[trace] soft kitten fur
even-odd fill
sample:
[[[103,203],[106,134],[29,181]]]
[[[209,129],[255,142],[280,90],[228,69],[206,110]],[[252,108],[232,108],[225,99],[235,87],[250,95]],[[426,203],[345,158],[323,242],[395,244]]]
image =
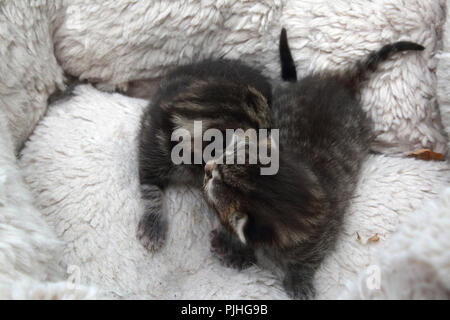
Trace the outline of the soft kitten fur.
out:
[[[171,158],[171,151],[178,142],[171,141],[171,134],[179,127],[190,131],[192,138],[194,137],[193,126],[194,121],[202,121],[203,132],[210,128],[220,129],[223,133],[226,129],[269,128],[271,123],[269,107],[272,89],[270,83],[259,71],[238,61],[232,60],[207,60],[202,62],[179,67],[163,78],[156,94],[142,117],[139,146],[139,175],[142,195],[146,208],[138,227],[138,237],[144,246],[150,250],[156,250],[163,244],[167,228],[167,222],[162,205],[163,190],[171,183],[185,183],[201,188],[203,176],[203,165],[174,165]]]
[[[243,268],[257,262],[282,275],[285,289],[294,298],[304,299],[314,297],[313,277],[316,271],[326,255],[335,245],[349,201],[353,196],[361,165],[368,154],[372,139],[371,124],[362,109],[357,97],[360,89],[360,84],[367,72],[375,70],[379,62],[384,61],[395,52],[410,50],[423,50],[422,46],[408,42],[397,42],[369,55],[364,61],[356,63],[354,67],[343,72],[326,71],[319,74],[312,74],[295,83],[282,83],[273,92],[273,128],[280,128],[280,143],[278,147],[280,155],[280,166],[278,174],[271,176],[260,176],[258,165],[222,165],[210,160],[205,167],[204,191],[207,200],[217,211],[221,226],[211,233],[211,244],[213,252],[227,265]],[[295,70],[289,70],[290,56],[281,52],[282,72],[284,80],[295,81],[296,77]],[[280,49],[287,48],[286,31],[282,31]]]

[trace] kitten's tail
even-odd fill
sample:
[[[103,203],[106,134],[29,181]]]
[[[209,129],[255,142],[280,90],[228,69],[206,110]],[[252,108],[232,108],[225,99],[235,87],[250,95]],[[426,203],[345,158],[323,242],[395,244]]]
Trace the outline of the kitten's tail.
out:
[[[297,74],[295,65],[288,42],[286,29],[283,27],[280,36],[279,46],[279,50],[281,65],[281,77],[284,81],[297,82]]]
[[[411,42],[407,41],[401,41],[397,42],[383,46],[379,51],[373,52],[364,60],[357,63],[354,69],[350,74],[349,81],[349,87],[354,93],[358,93],[361,82],[365,80],[365,78],[369,72],[373,72],[376,70],[380,63],[386,60],[390,57],[396,53],[400,52],[409,51],[423,51],[424,47],[416,43]]]

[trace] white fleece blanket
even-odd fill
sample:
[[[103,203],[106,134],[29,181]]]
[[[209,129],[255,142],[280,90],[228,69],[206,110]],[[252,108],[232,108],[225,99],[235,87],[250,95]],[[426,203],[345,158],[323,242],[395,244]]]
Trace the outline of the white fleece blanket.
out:
[[[363,93],[363,106],[374,120],[379,150],[392,154],[407,154],[416,149],[427,147],[442,153],[447,153],[446,139],[442,135],[442,128],[435,96],[436,78],[435,74],[436,64],[435,54],[441,47],[442,27],[445,21],[445,1],[352,0],[277,0],[255,1],[226,0],[220,1],[178,0],[134,1],[130,0],[108,1],[63,0],[65,17],[60,19],[55,31],[55,52],[64,69],[81,78],[101,83],[102,88],[126,87],[126,81],[160,76],[168,67],[207,57],[239,58],[252,63],[259,63],[269,77],[277,78],[280,73],[278,50],[279,35],[282,26],[287,28],[294,59],[300,75],[326,68],[346,68],[373,50],[379,49],[382,44],[408,39],[422,44],[427,48],[424,53],[397,57],[384,64],[376,75],[372,76]]]
[[[0,132],[4,140],[13,142],[0,146],[9,156],[0,156],[0,191],[0,298],[87,298],[108,296],[126,298],[237,298],[286,298],[279,281],[269,273],[256,267],[240,272],[221,266],[209,253],[208,233],[216,222],[197,192],[181,188],[168,190],[166,200],[170,218],[169,238],[163,250],[153,255],[146,252],[135,238],[137,221],[142,212],[137,182],[136,149],[137,126],[145,101],[102,92],[90,86],[79,86],[74,97],[51,106],[22,151],[18,172],[13,155],[14,146],[20,145],[23,135]],[[40,29],[11,19],[3,22],[11,28],[34,30],[42,37],[53,35],[57,60],[71,73],[100,83],[102,88],[123,87],[128,80],[159,77],[166,67],[208,56],[238,57],[263,64],[266,73],[276,79],[279,73],[277,43],[281,25],[287,28],[299,74],[323,68],[341,68],[386,43],[401,39],[417,41],[428,47],[424,53],[399,56],[385,63],[367,84],[363,92],[364,106],[376,123],[379,145],[386,153],[403,154],[424,146],[446,154],[448,147],[436,97],[440,98],[443,119],[449,119],[449,37],[446,33],[436,82],[437,53],[443,46],[442,34],[445,17],[446,1],[410,1],[404,3],[393,0],[361,1],[264,1],[103,1],[63,0],[60,6],[51,1],[39,0],[32,9],[19,0],[13,4],[0,0],[0,17],[17,15],[18,8],[32,18],[49,11],[46,19],[36,18],[36,23],[48,25],[51,31],[43,35]],[[354,201],[347,216],[345,228],[335,252],[329,256],[315,278],[319,298],[434,298],[449,296],[450,234],[446,232],[450,217],[449,166],[447,162],[427,162],[400,157],[372,156],[364,165]],[[23,116],[32,120],[14,130],[16,110],[4,100],[0,100],[10,132],[30,132],[41,115],[25,104]],[[0,89],[19,99],[27,89],[20,81],[8,86],[3,72],[0,77]],[[2,45],[0,52],[5,61],[26,66],[30,58],[21,54],[11,54],[12,47]],[[30,86],[40,81],[40,72],[30,69]],[[36,210],[21,179],[21,173],[34,195]],[[26,38],[15,50],[29,52]],[[17,242],[27,247],[24,256]],[[379,241],[367,241],[377,233]],[[57,85],[57,75],[48,77]],[[56,70],[52,65],[41,62],[51,70]],[[16,183],[22,189],[10,189]],[[57,245],[56,237],[64,242]]]

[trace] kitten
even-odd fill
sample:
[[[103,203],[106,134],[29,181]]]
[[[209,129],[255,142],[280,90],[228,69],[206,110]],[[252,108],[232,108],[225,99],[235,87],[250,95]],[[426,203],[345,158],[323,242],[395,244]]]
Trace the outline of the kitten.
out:
[[[173,163],[171,155],[173,149],[178,142],[172,140],[172,133],[177,129],[186,129],[193,138],[195,134],[202,136],[207,129],[214,128],[223,132],[227,129],[238,128],[266,128],[270,126],[271,120],[269,106],[271,102],[271,83],[256,69],[237,60],[209,60],[179,67],[166,75],[160,83],[159,89],[143,115],[139,138],[139,176],[141,187],[141,196],[145,203],[145,212],[140,220],[138,228],[138,237],[144,246],[151,251],[158,249],[164,242],[167,227],[167,220],[162,209],[162,198],[164,189],[170,184],[183,183],[201,188],[202,184],[204,163],[177,165]],[[194,148],[189,158],[194,159],[202,154],[205,145],[202,145],[200,150]],[[202,121],[202,132],[194,132],[194,121]]]
[[[311,298],[315,294],[313,280],[316,271],[326,255],[334,247],[342,225],[344,214],[353,195],[362,163],[368,154],[372,138],[371,123],[366,116],[357,97],[363,80],[368,72],[376,70],[377,65],[396,52],[411,50],[424,50],[422,46],[409,42],[397,42],[383,47],[349,69],[342,72],[327,71],[307,76],[295,83],[282,83],[274,90],[272,112],[273,128],[280,128],[280,143],[276,146],[270,139],[262,142],[272,146],[280,155],[279,172],[275,175],[260,175],[258,165],[232,165],[220,164],[214,159],[205,165],[204,193],[207,200],[217,211],[221,226],[211,233],[211,249],[224,264],[242,269],[256,262],[274,271],[283,277],[283,285],[290,296],[299,299]],[[293,59],[281,54],[282,74],[285,80],[295,80],[296,74],[286,62]],[[280,49],[287,45],[285,31],[281,35]]]

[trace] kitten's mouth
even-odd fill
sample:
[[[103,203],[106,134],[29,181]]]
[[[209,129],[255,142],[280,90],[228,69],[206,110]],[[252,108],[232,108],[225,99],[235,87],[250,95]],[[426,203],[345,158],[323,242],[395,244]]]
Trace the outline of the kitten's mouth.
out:
[[[204,176],[203,185],[204,190],[207,191],[209,182],[211,181],[212,177],[212,175],[205,174]]]
[[[214,167],[215,164],[214,161],[209,160],[205,165],[204,172],[205,170],[205,179],[209,180],[210,179],[212,178],[212,174]]]

